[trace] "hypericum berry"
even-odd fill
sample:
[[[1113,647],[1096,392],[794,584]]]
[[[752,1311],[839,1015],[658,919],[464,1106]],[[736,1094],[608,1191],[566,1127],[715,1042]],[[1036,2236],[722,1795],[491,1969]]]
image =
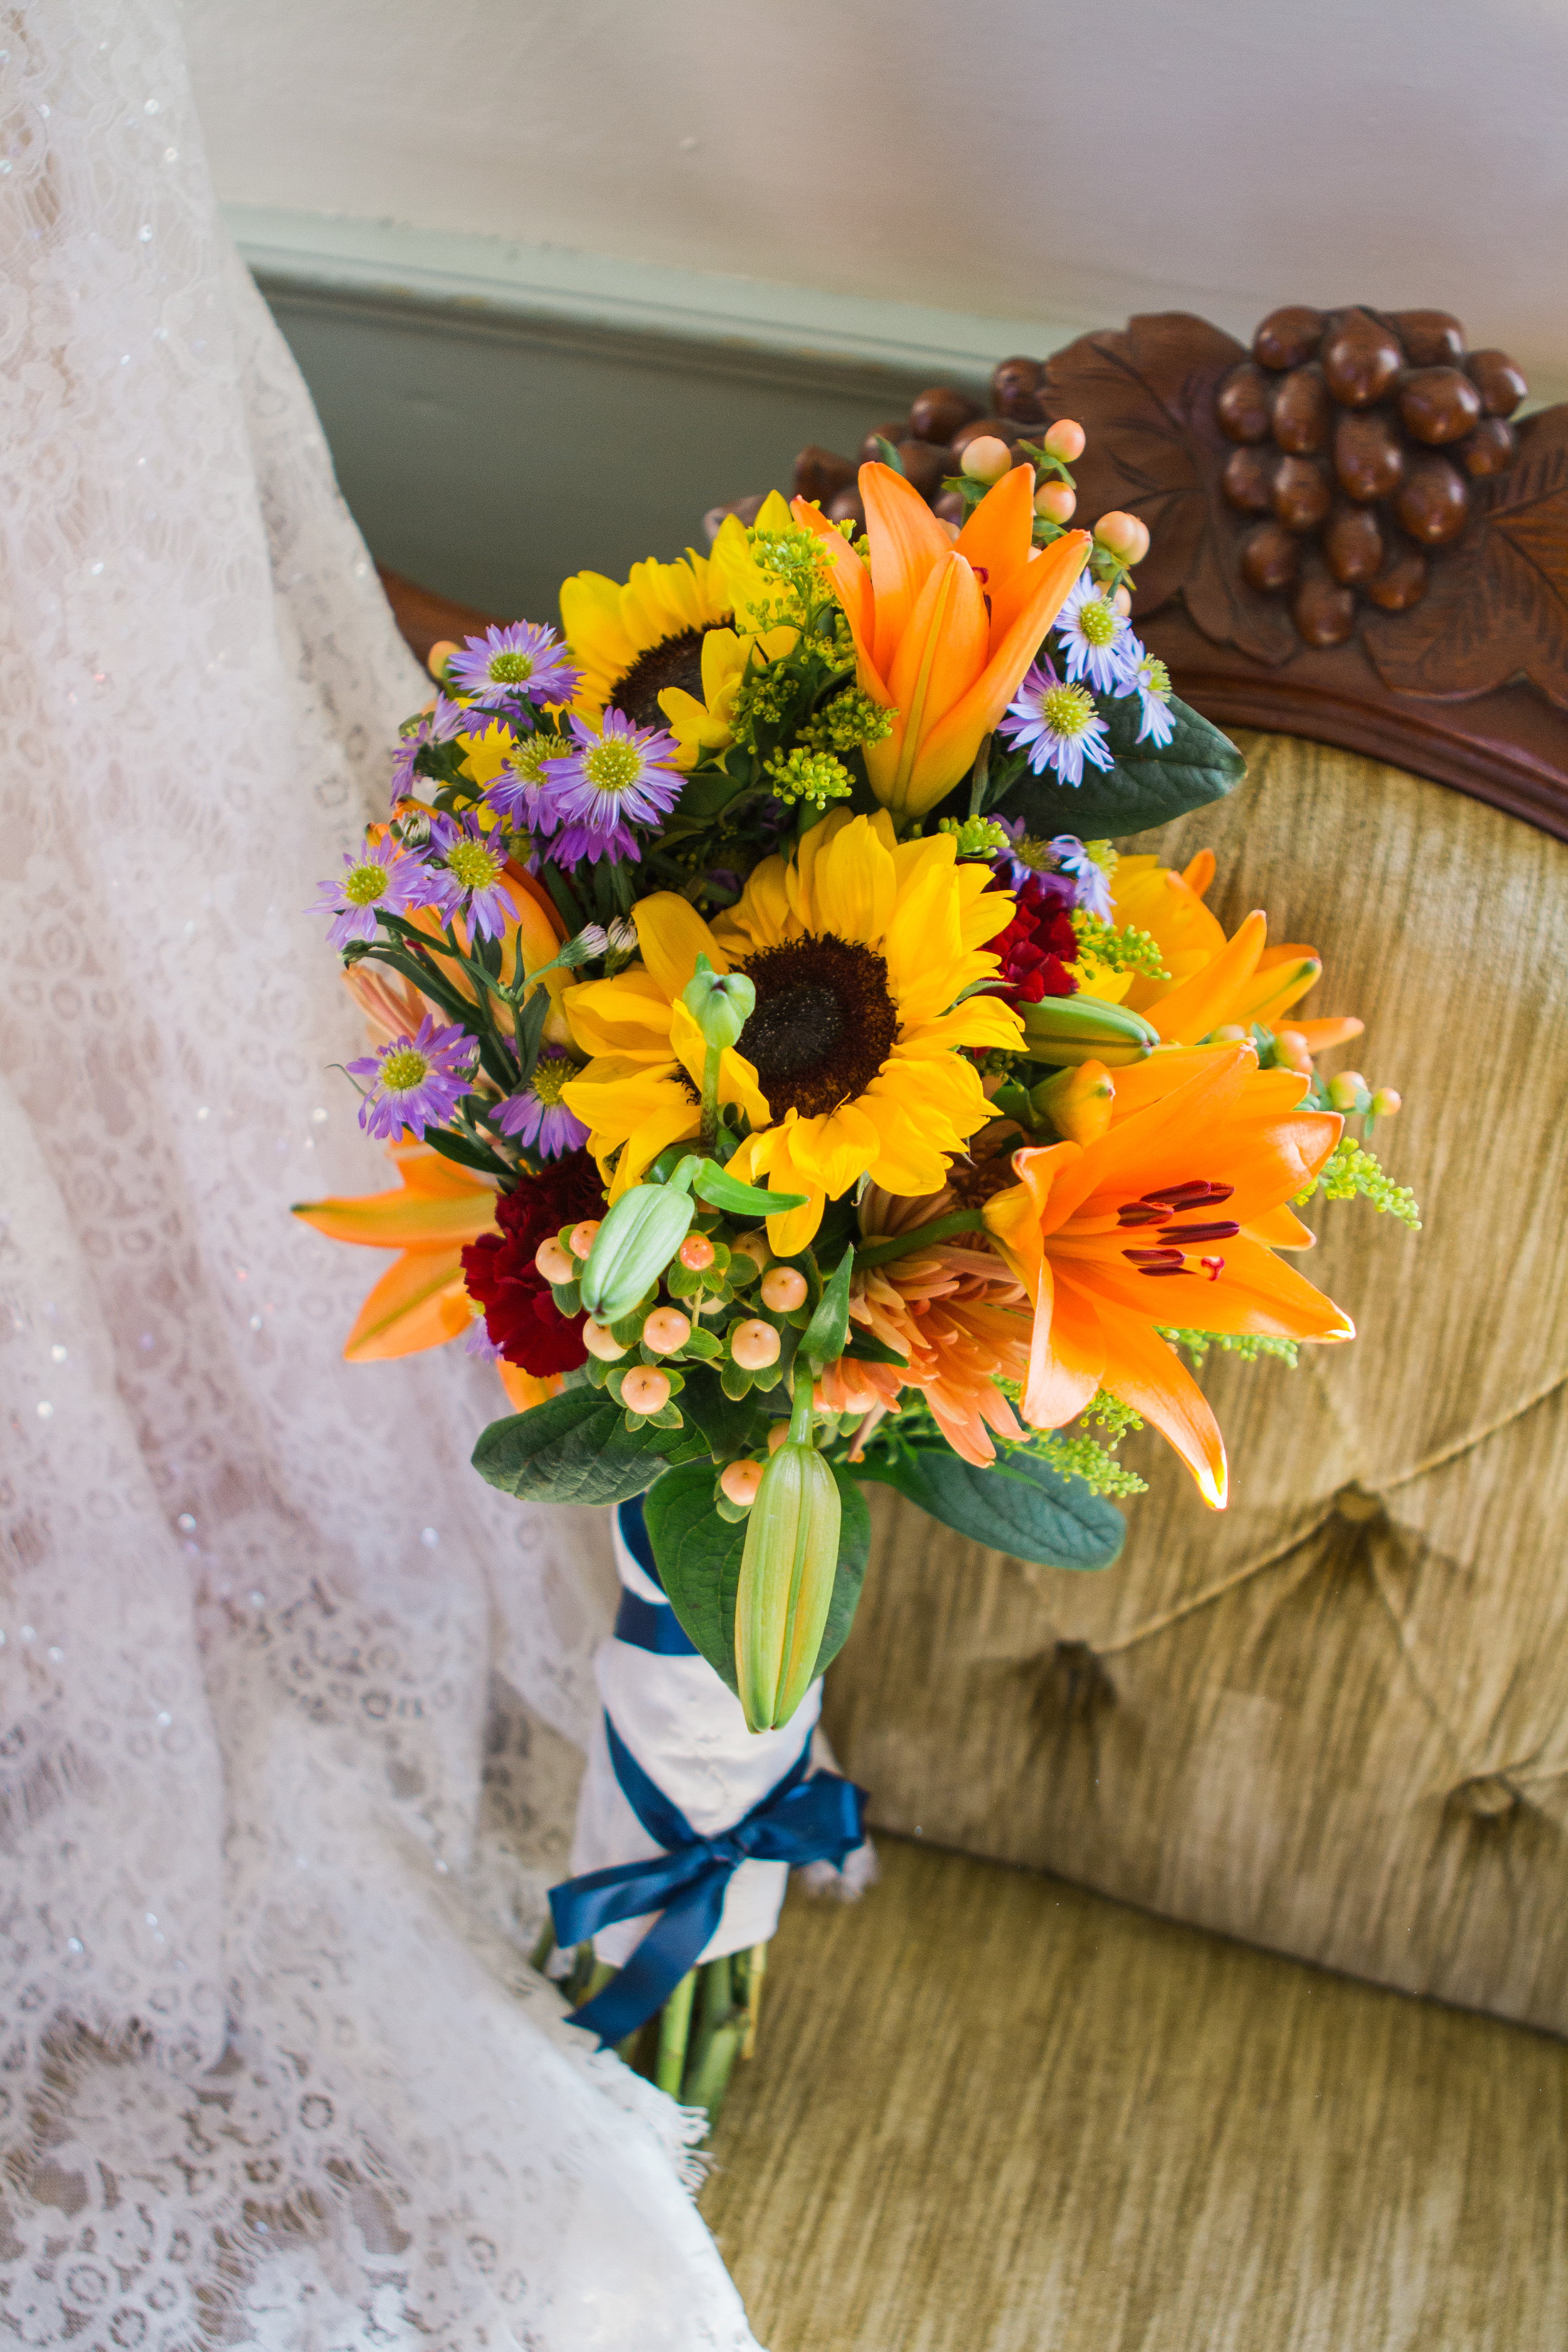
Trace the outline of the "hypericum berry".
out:
[[[1301,1031],[1291,1028],[1281,1028],[1275,1034],[1275,1059],[1304,1076],[1310,1076],[1314,1067],[1307,1038]]]
[[[1331,1107],[1342,1113],[1355,1110],[1358,1095],[1368,1091],[1364,1078],[1359,1072],[1350,1071],[1338,1074],[1331,1080],[1328,1091]]]
[[[741,1507],[749,1507],[754,1499],[762,1480],[764,1465],[755,1459],[745,1458],[728,1464],[720,1476],[721,1490],[731,1503]]]
[[[584,1220],[574,1226],[569,1236],[569,1245],[574,1256],[580,1260],[585,1260],[591,1253],[595,1238],[600,1229],[600,1220]]]
[[[680,1264],[690,1272],[703,1272],[713,1264],[716,1254],[712,1242],[701,1234],[691,1234],[681,1244],[678,1254]]]
[[[671,1307],[661,1307],[650,1312],[643,1326],[643,1343],[655,1352],[661,1354],[674,1353],[685,1346],[691,1335],[691,1323],[686,1315]]]
[[[968,443],[961,457],[961,470],[973,478],[990,484],[994,483],[1010,470],[1012,460],[1006,443],[993,436],[983,436]]]
[[[549,1237],[540,1244],[535,1253],[535,1266],[547,1282],[555,1285],[568,1284],[574,1279],[576,1269],[572,1258],[568,1256],[556,1238]]]
[[[608,1325],[590,1319],[584,1325],[582,1337],[588,1352],[598,1360],[611,1362],[618,1360],[626,1353],[626,1346],[616,1340]]]
[[[1072,464],[1081,456],[1086,445],[1086,436],[1082,425],[1071,419],[1061,419],[1049,427],[1040,445],[1047,454],[1067,464]]]
[[[1372,1097],[1371,1109],[1373,1117],[1387,1117],[1396,1115],[1402,1107],[1402,1097],[1397,1089],[1384,1087],[1375,1091]]]
[[[788,1313],[798,1307],[807,1297],[808,1286],[804,1276],[795,1268],[778,1265],[763,1276],[761,1293],[763,1303],[774,1312]]]
[[[782,1345],[779,1333],[772,1324],[757,1318],[744,1321],[733,1327],[729,1336],[731,1358],[742,1370],[756,1370],[765,1369],[778,1360]]]
[[[1062,526],[1068,522],[1076,510],[1077,499],[1075,491],[1067,484],[1059,481],[1052,481],[1045,484],[1036,492],[1034,502],[1036,513]]]
[[[429,673],[439,681],[443,677],[447,662],[461,652],[462,648],[454,641],[442,639],[433,643],[426,658]]]
[[[756,1232],[742,1234],[733,1245],[730,1271],[731,1281],[741,1286],[746,1285],[766,1267],[771,1255],[764,1234]]]
[[[787,1422],[781,1420],[774,1422],[770,1429],[767,1441],[770,1456],[774,1454],[788,1441],[789,1429]]]
[[[1112,554],[1129,565],[1136,564],[1148,553],[1150,535],[1146,525],[1136,516],[1122,510],[1112,510],[1100,518],[1094,527],[1094,538]]]
[[[650,1367],[639,1366],[627,1372],[622,1381],[621,1400],[626,1409],[638,1415],[648,1415],[658,1412],[668,1402],[671,1393],[671,1384],[668,1374]]]
[[[1124,619],[1131,614],[1132,599],[1126,583],[1122,582],[1118,584],[1111,597],[1112,609]]]

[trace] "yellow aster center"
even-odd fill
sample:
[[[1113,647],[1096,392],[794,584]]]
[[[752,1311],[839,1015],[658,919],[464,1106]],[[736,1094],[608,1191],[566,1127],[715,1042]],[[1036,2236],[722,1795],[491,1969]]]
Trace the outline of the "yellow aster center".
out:
[[[542,762],[569,754],[574,746],[556,733],[542,730],[528,736],[515,750],[510,763],[513,774],[530,783],[539,782]]]
[[[405,1046],[390,1053],[383,1064],[381,1077],[384,1087],[390,1093],[405,1093],[415,1090],[429,1074],[430,1065],[426,1055],[412,1046]]]
[[[520,651],[509,651],[494,655],[489,665],[489,676],[493,682],[506,684],[521,684],[532,675],[534,666],[531,656]]]
[[[1157,656],[1149,656],[1140,666],[1139,673],[1148,691],[1163,698],[1170,696],[1172,689],[1169,670],[1164,662]]]
[[[574,1065],[565,1055],[552,1055],[547,1058],[542,1057],[536,1065],[531,1084],[535,1097],[544,1107],[551,1108],[559,1103],[564,1087],[575,1074]]]
[[[373,903],[384,894],[389,879],[387,870],[377,862],[368,861],[350,870],[343,886],[343,895],[350,903],[356,906],[365,906]]]
[[[1075,684],[1063,684],[1048,688],[1040,700],[1042,716],[1056,736],[1071,739],[1082,734],[1095,720],[1095,709],[1091,697],[1085,688]]]
[[[1079,609],[1078,617],[1080,632],[1090,645],[1100,649],[1113,642],[1117,628],[1117,616],[1103,599],[1086,600]]]
[[[447,860],[448,870],[465,890],[479,890],[492,886],[502,872],[504,862],[499,855],[479,841],[467,840],[456,844],[449,852]]]
[[[641,757],[636,747],[622,740],[602,741],[588,751],[584,759],[584,772],[586,781],[597,789],[611,793],[623,791],[636,782],[641,767]]]

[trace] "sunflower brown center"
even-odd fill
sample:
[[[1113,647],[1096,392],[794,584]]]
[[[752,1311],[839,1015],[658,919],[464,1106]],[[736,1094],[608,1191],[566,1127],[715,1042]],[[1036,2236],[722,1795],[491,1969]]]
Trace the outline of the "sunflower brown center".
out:
[[[756,988],[756,1004],[742,1031],[738,1050],[754,1066],[772,1116],[777,1121],[792,1108],[802,1118],[826,1115],[865,1091],[885,1064],[898,1033],[898,1013],[889,989],[886,961],[868,947],[824,933],[761,950],[740,966]]]
[[[665,639],[640,655],[614,688],[609,700],[638,727],[664,727],[668,723],[658,698],[665,689],[679,688],[701,699],[701,644],[708,628],[685,631]],[[727,626],[728,622],[710,625]]]

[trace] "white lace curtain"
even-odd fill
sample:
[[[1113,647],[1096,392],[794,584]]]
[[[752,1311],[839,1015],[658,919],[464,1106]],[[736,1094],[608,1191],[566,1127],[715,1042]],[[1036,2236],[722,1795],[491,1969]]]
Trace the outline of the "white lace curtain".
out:
[[[219,227],[170,0],[26,0],[0,15],[0,1325],[5,1393],[0,1502],[0,2327],[19,2344],[185,2347],[199,2340],[292,2347],[524,2345],[545,2352],[752,2346],[738,2301],[689,2200],[679,2111],[570,2031],[525,1954],[566,1843],[576,1758],[595,1706],[590,1664],[610,1590],[606,1537],[596,1522],[506,1507],[466,1468],[474,1433],[501,1406],[490,1372],[455,1355],[351,1370],[340,1340],[381,1260],[326,1244],[288,1217],[291,1199],[379,1188],[390,1171],[358,1132],[341,1064],[363,1040],[305,903],[385,793],[387,744],[422,682],[399,644],[291,361]]]

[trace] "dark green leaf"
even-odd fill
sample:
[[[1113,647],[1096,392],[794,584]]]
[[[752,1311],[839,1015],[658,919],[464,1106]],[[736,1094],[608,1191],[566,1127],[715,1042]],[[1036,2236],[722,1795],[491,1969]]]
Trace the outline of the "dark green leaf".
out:
[[[431,1125],[426,1129],[425,1141],[437,1152],[457,1163],[493,1178],[500,1172],[504,1165],[496,1155],[487,1151],[449,1129]]]
[[[1087,1570],[1109,1567],[1120,1554],[1126,1531],[1121,1512],[1084,1484],[1019,1451],[986,1467],[974,1467],[945,1447],[922,1447],[899,1462],[864,1465],[860,1476],[889,1484],[934,1517],[972,1540],[1025,1560],[1066,1569]]]
[[[893,1349],[860,1326],[851,1326],[847,1345],[843,1351],[850,1360],[871,1363],[889,1363],[907,1367],[910,1359]]]
[[[735,1213],[776,1214],[805,1204],[807,1196],[777,1192],[748,1185],[731,1177],[710,1161],[704,1161],[691,1179],[694,1191],[709,1204]]]
[[[648,1491],[645,1503],[646,1521],[663,1587],[687,1635],[731,1691],[737,1688],[735,1663],[735,1610],[747,1521],[726,1522],[714,1510],[713,1465],[703,1461],[666,1469]],[[859,1599],[869,1548],[869,1514],[853,1475],[841,1465],[832,1465],[843,1506],[839,1560],[816,1671],[824,1672],[847,1635]]]
[[[545,1023],[552,1003],[549,990],[542,983],[532,990],[517,1019],[515,1046],[520,1066],[519,1086],[525,1085],[532,1076],[538,1058]]]
[[[758,1407],[749,1401],[749,1393],[734,1399],[725,1392],[720,1374],[703,1367],[689,1367],[682,1397],[682,1407],[707,1441],[715,1461],[721,1464],[751,1449],[752,1434],[760,1419]]]
[[[492,1423],[481,1434],[472,1455],[473,1466],[493,1486],[519,1499],[586,1505],[616,1503],[642,1492],[663,1465],[665,1452],[650,1433],[645,1437],[627,1432],[619,1404],[604,1390],[586,1388],[563,1392],[525,1412]]]
[[[881,461],[900,476],[904,474],[905,469],[896,446],[886,437],[879,434],[876,438]]]
[[[1175,728],[1171,742],[1163,748],[1135,741],[1142,716],[1137,696],[1096,697],[1100,714],[1107,722],[1115,765],[1104,773],[1087,767],[1080,786],[1063,785],[1051,771],[1040,776],[1028,770],[1000,796],[999,812],[1010,817],[1024,816],[1028,835],[1047,839],[1068,830],[1081,838],[1124,836],[1141,833],[1227,794],[1246,772],[1243,757],[1219,730],[1173,696],[1168,707]]]

